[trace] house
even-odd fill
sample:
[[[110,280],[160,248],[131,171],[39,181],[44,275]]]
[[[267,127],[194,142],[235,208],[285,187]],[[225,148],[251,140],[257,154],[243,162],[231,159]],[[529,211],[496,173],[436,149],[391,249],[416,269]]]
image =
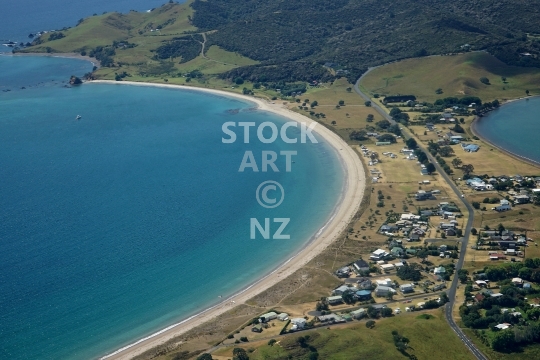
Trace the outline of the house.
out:
[[[327,297],[328,304],[333,305],[339,304],[343,302],[343,299],[341,295],[335,295],[337,296],[333,296]]]
[[[518,204],[524,204],[529,202],[530,200],[529,196],[524,194],[522,195],[518,195],[513,197],[515,203]]]
[[[503,199],[501,200],[500,201],[500,205],[496,207],[492,208],[492,209],[497,211],[500,212],[504,211],[511,210],[511,206],[508,200],[504,199]]]
[[[471,144],[461,143],[461,146],[464,151],[469,152],[476,152],[479,150],[480,146],[475,144]]]
[[[513,284],[517,286],[521,286],[523,284],[523,280],[520,278],[513,278],[512,281]]]
[[[355,297],[359,300],[362,301],[369,300],[371,297],[371,291],[369,290],[360,290],[355,293]]]
[[[273,320],[277,318],[277,313],[275,312],[270,312],[264,314],[259,317],[259,321],[262,323],[265,323],[269,321]]]
[[[393,282],[391,279],[387,278],[388,279],[380,280],[376,280],[377,287],[378,286],[382,286],[389,287],[393,286],[394,283]]]
[[[414,285],[412,284],[404,284],[399,287],[399,288],[401,292],[405,294],[405,293],[409,293],[414,292]]]
[[[439,246],[438,250],[441,252],[443,252],[447,251],[447,245],[446,245],[442,244],[444,245]]]
[[[489,256],[490,260],[494,261],[501,260],[505,260],[506,258],[507,257],[503,254],[490,254]]]
[[[387,307],[386,305],[378,304],[374,304],[373,303],[372,308],[378,312],[379,312],[383,309]]]
[[[393,249],[392,247],[391,254],[395,257],[402,257],[404,254],[404,249],[400,247],[394,247]]]
[[[360,319],[366,316],[366,309],[362,308],[358,309],[351,312],[350,311],[350,315],[355,319]]]
[[[296,331],[304,329],[306,324],[306,320],[303,318],[295,318],[291,319],[292,326],[291,329],[292,331]]]
[[[478,293],[474,296],[474,298],[476,302],[480,302],[484,300],[485,298],[484,294]]]
[[[499,329],[500,330],[505,330],[511,327],[511,324],[507,323],[502,323],[495,326],[495,327]]]
[[[280,313],[277,317],[278,320],[283,321],[287,321],[289,317],[290,316],[286,313]]]
[[[454,229],[446,229],[445,232],[446,236],[456,236],[457,234],[456,230]]]
[[[481,280],[477,280],[475,281],[476,285],[478,285],[480,287],[487,287],[488,285],[486,281]]]
[[[380,265],[380,267],[383,272],[388,272],[392,270],[394,270],[394,265],[392,264],[384,264]]]
[[[420,302],[416,305],[418,308],[419,309],[423,309],[424,305],[425,307],[425,302]]]
[[[420,216],[419,215],[415,215],[411,213],[407,214],[403,213],[405,214],[401,214],[400,218],[401,220],[412,221],[416,221],[420,220]]]
[[[333,313],[326,315],[321,315],[316,318],[321,322],[337,323],[346,321],[342,318],[342,317],[336,314]]]
[[[411,234],[409,237],[408,241],[411,242],[420,241],[420,235],[416,234]]]
[[[386,286],[377,286],[377,289],[376,287],[375,292],[376,296],[381,297],[382,297],[386,296],[390,294],[394,294],[396,292],[393,288]]]
[[[442,266],[438,267],[434,269],[434,274],[437,275],[441,275],[446,273],[446,269]]]
[[[370,257],[371,260],[378,261],[384,259],[385,257],[389,255],[385,250],[379,249],[375,251],[374,251]]]
[[[507,255],[515,256],[516,254],[516,250],[514,249],[507,249],[505,252],[506,256]]]
[[[251,329],[252,333],[253,332],[261,333],[263,331],[262,326],[262,324],[258,324],[254,326]]]
[[[361,259],[353,263],[354,268],[358,271],[369,271],[369,265],[365,260]]]
[[[432,210],[424,210],[420,211],[421,216],[426,216],[424,217],[432,216],[434,214]]]
[[[398,269],[404,266],[403,262],[398,262],[394,264],[395,268]]]
[[[350,273],[350,270],[348,266],[346,266],[339,269],[335,272],[336,276],[340,277],[341,278],[345,278],[349,277]]]
[[[523,289],[531,289],[531,283],[524,283],[523,285]]]
[[[353,289],[346,285],[343,285],[333,290],[333,295],[343,295],[344,293],[352,291],[352,290]]]
[[[430,191],[420,190],[415,194],[415,198],[417,201],[421,201],[431,199],[433,196],[431,192]]]
[[[357,288],[361,290],[366,289],[371,289],[372,283],[370,279],[366,278],[363,278],[357,281]]]

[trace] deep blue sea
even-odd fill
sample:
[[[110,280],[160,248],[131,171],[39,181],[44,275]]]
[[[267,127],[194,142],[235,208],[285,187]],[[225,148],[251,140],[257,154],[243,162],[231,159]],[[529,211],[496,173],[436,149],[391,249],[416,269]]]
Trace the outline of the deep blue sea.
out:
[[[40,31],[56,30],[65,27],[75,26],[79,19],[109,11],[128,12],[129,10],[144,11],[157,7],[168,1],[165,0],[95,0],[91,1],[75,0],[49,0],[45,1],[31,0],[5,0],[0,3],[0,44],[6,41],[29,42],[28,34]],[[10,51],[8,47],[0,46],[0,51]]]
[[[492,112],[487,116],[481,119],[475,124],[475,128],[478,133],[489,141],[515,154],[532,160],[540,163],[540,149],[538,146],[537,134],[539,129],[540,113],[540,97],[530,97],[532,98],[517,101],[507,104]]]
[[[0,55],[0,246],[0,359],[75,359],[96,358],[200,311],[235,293],[292,256],[331,216],[343,186],[343,171],[335,152],[320,139],[320,144],[249,143],[222,144],[222,124],[229,121],[272,122],[279,125],[285,120],[274,115],[252,109],[253,103],[191,91],[148,87],[87,84],[73,88],[64,87],[70,75],[82,75],[93,66],[82,60],[42,57],[18,57]],[[281,172],[238,172],[245,150],[252,150],[260,167],[262,150],[297,150],[291,173],[285,172],[285,161],[281,156],[276,163]],[[259,219],[291,217],[285,233],[291,235],[291,240],[250,239],[250,220],[253,216]],[[256,202],[256,187],[265,180],[278,181],[285,190],[285,200],[277,209],[265,209]],[[289,128],[291,138],[300,131]]]

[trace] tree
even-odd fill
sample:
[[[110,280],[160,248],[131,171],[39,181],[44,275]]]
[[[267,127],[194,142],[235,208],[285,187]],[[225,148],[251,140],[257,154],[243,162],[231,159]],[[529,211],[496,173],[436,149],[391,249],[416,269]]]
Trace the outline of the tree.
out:
[[[531,93],[529,92],[531,91],[527,90],[525,91],[527,96]]]
[[[422,259],[422,263],[424,262],[428,255],[428,251],[425,249],[421,249],[423,250],[418,251],[416,255],[418,255],[416,256]]]
[[[417,147],[417,143],[415,139],[411,137],[412,138],[410,138],[406,140],[406,144],[409,149],[416,149]]]
[[[318,106],[318,102],[317,101],[313,101],[310,106],[312,107],[310,108],[316,108],[314,107]]]
[[[459,271],[458,269],[458,277],[461,283],[466,283],[468,279],[468,275],[469,273],[468,271],[464,269],[460,269]]]
[[[332,125],[336,125],[338,123],[336,121],[332,121],[331,123]]]
[[[388,317],[392,316],[392,309],[387,307],[381,310],[381,313],[382,317]]]
[[[366,327],[370,329],[374,328],[375,324],[375,321],[371,320],[370,320],[366,322]]]
[[[435,165],[431,163],[428,163],[426,166],[426,171],[430,174],[431,174],[436,171]]]
[[[455,168],[459,168],[462,164],[462,160],[461,159],[456,157],[457,158],[452,159],[452,164]]]
[[[440,147],[439,152],[439,154],[443,157],[448,157],[455,153],[454,152],[453,148],[450,146],[447,145],[445,146]]]
[[[440,295],[440,302],[441,304],[445,304],[445,303],[449,302],[449,299],[447,294],[445,293],[447,292],[442,292]]]
[[[473,208],[478,209],[476,210],[480,209],[480,203],[478,202],[472,202],[472,204]]]
[[[471,234],[473,235],[477,235],[478,232],[476,228],[472,228],[471,230]]]
[[[246,350],[242,348],[234,348],[233,351],[233,360],[249,360],[249,356],[247,354]]]
[[[443,90],[440,88],[439,87],[436,91],[435,90],[436,94],[443,94]]]
[[[376,125],[382,129],[386,129],[392,124],[387,120],[382,120],[376,123]]]
[[[367,134],[368,133],[364,130],[355,130],[350,133],[349,138],[352,140],[361,141],[366,140],[368,139]]]
[[[393,135],[389,134],[384,134],[380,136],[379,136],[377,140],[381,142],[385,142],[396,143],[396,139]]]
[[[205,353],[201,354],[201,355],[197,357],[197,360],[211,360],[213,359],[211,355],[207,353]]]
[[[371,105],[371,101],[366,101],[365,104],[366,107],[370,107]]]
[[[489,80],[487,77],[481,77],[480,80],[480,82],[484,83],[482,84],[490,85],[490,81]]]
[[[492,348],[497,351],[506,351],[513,347],[515,343],[515,339],[513,330],[509,329],[495,333],[491,344]]]
[[[456,132],[457,133],[464,133],[465,131],[462,126],[456,123],[452,130]]]
[[[366,120],[368,122],[373,122],[374,120],[374,115],[372,114],[368,114]]]
[[[344,100],[339,100],[338,104],[341,106],[345,105],[345,104]]]
[[[461,168],[464,174],[469,175],[474,171],[474,166],[471,164],[465,164],[467,165],[462,165]]]
[[[238,77],[234,80],[237,85],[240,85],[244,83],[244,80],[240,77]]]
[[[271,346],[272,346],[277,342],[276,339],[271,339],[268,341],[268,345]]]

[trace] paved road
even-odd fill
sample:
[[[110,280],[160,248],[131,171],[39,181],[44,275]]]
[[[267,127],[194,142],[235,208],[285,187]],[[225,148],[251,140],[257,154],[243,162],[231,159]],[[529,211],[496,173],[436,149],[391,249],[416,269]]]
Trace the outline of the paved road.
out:
[[[464,236],[461,240],[461,246],[459,259],[456,265],[456,274],[447,293],[450,300],[446,305],[444,310],[446,319],[453,330],[475,356],[479,360],[488,360],[481,352],[470,340],[457,325],[452,316],[452,311],[455,304],[455,298],[459,280],[457,275],[457,271],[462,268],[464,261],[469,238],[474,218],[474,210],[470,203],[465,200],[461,192],[450,177],[444,171],[433,156],[429,152],[419,141],[418,147],[422,149],[426,154],[429,160],[434,164],[437,171],[445,180],[450,186],[454,192],[468,210],[469,214],[466,229],[465,227]],[[370,68],[367,72],[362,75],[354,85],[354,90],[366,101],[371,101],[370,97],[362,92],[358,86],[362,79],[366,75],[376,68]],[[389,120],[392,124],[396,123],[381,107],[372,102],[372,107],[378,111],[385,119]]]

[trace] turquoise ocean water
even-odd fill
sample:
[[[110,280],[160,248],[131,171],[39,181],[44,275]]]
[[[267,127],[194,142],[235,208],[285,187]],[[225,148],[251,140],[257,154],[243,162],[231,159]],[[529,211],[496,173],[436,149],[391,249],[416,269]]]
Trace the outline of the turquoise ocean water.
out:
[[[538,146],[537,134],[540,127],[540,97],[532,97],[532,98],[521,100],[505,105],[486,116],[475,123],[475,130],[483,137],[494,144],[503,148],[515,154],[540,163],[540,149]]]
[[[81,75],[92,67],[88,62],[70,59],[0,56],[0,69],[13,69],[8,72],[0,71],[0,89],[13,91],[0,93],[0,359],[73,359],[96,358],[217,303],[220,298],[235,293],[292,256],[330,218],[343,186],[343,170],[335,152],[321,140],[320,144],[250,143],[222,144],[222,126],[225,121],[270,121],[280,125],[284,120],[274,115],[252,109],[252,103],[190,91],[144,87],[88,84],[75,88],[66,88],[62,85],[72,74]],[[279,173],[237,172],[245,150],[252,150],[260,164],[261,150],[297,150],[291,173],[284,172],[284,159],[278,159]],[[291,222],[287,228],[290,240],[249,239],[249,220],[253,218],[291,217]],[[275,209],[263,209],[255,200],[255,189],[264,180],[275,180],[283,185],[286,195],[283,204]]]

